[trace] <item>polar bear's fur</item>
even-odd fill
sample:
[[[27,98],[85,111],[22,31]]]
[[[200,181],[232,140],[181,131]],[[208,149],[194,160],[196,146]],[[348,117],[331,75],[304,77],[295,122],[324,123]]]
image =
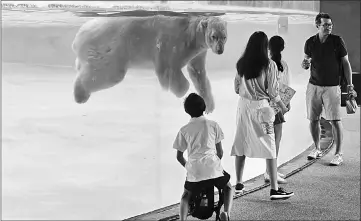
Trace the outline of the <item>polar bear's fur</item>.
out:
[[[207,107],[207,112],[212,112],[214,108],[214,102],[211,90],[211,86],[205,71],[205,62],[207,50],[210,48],[215,54],[223,54],[227,36],[226,22],[216,17],[178,17],[154,16],[152,17],[129,17],[107,18],[97,18],[89,21],[80,28],[74,40],[72,47],[76,57],[76,64],[77,74],[74,85],[74,95],[76,103],[85,103],[93,92],[112,87],[122,81],[128,69],[133,67],[138,68],[149,64],[154,68],[161,86],[164,90],[169,90],[178,97],[183,97],[189,88],[189,83],[181,69],[186,65],[191,79],[197,91],[205,100]]]

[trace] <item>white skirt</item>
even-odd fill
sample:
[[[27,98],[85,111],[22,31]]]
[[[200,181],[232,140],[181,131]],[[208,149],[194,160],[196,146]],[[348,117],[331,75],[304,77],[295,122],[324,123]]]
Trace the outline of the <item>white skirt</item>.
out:
[[[238,103],[237,118],[236,122],[237,128],[234,141],[231,152],[231,156],[244,156],[252,158],[257,158],[272,159],[276,158],[276,151],[275,138],[273,126],[274,117],[275,115],[267,100],[263,100],[255,101],[240,97]]]

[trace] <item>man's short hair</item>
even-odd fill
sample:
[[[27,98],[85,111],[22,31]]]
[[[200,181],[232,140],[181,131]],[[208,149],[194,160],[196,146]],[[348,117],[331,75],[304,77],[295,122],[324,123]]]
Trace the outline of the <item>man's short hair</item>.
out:
[[[316,26],[320,25],[321,24],[321,20],[322,18],[327,19],[331,19],[332,22],[332,20],[331,16],[327,13],[324,13],[322,12],[320,13],[316,16],[315,21]]]
[[[184,102],[184,106],[185,112],[189,114],[192,118],[202,116],[206,108],[206,105],[203,98],[197,94],[196,93],[192,93],[188,95]]]

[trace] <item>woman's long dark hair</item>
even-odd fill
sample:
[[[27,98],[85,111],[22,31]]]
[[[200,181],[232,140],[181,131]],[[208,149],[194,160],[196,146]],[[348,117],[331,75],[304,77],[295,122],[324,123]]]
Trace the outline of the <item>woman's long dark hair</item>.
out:
[[[269,64],[268,51],[268,37],[263,31],[258,31],[253,33],[250,37],[244,52],[240,58],[237,62],[236,66],[238,74],[242,77],[244,76],[246,80],[259,77],[261,73],[261,71],[267,68]]]
[[[276,35],[276,36],[271,37],[269,41],[269,46],[271,57],[271,58],[277,65],[279,71],[283,72],[284,68],[281,62],[282,57],[281,52],[283,51],[284,47],[284,41],[282,37]]]

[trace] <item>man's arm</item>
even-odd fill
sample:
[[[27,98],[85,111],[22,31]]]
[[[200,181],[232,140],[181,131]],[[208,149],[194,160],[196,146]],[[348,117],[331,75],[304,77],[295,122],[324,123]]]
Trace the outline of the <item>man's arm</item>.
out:
[[[305,54],[304,53],[304,58],[301,64],[301,66],[302,68],[307,70],[309,68],[311,64],[311,57],[309,55]]]
[[[343,73],[346,79],[347,83],[347,91],[348,95],[352,95],[356,98],[357,94],[354,90],[354,88],[352,82],[352,71],[350,63],[348,57],[347,48],[345,43],[342,37],[339,37],[339,44],[337,45],[337,49],[338,57],[342,58],[341,59],[341,64],[343,68]]]
[[[304,49],[304,58],[301,64],[301,66],[302,68],[307,70],[310,66],[311,55],[310,44],[310,40],[308,40],[305,42]]]
[[[187,162],[184,157],[183,155],[185,153],[178,150],[177,151],[177,159],[180,164],[181,164],[184,168]]]
[[[221,160],[223,156],[223,150],[221,142],[217,143],[216,146],[217,155]]]
[[[352,95],[353,97],[357,97],[357,93],[354,89],[354,87],[352,83],[352,71],[350,63],[348,57],[348,55],[344,55],[346,56],[341,57],[341,62],[343,66],[344,75],[346,79],[347,83],[347,91],[348,95]]]
[[[305,54],[304,55],[304,59],[310,59],[311,57],[309,55]]]
[[[352,71],[350,63],[348,57],[348,55],[346,55],[341,58],[341,59],[343,67],[345,77],[347,81],[348,86],[349,85],[352,85]]]

